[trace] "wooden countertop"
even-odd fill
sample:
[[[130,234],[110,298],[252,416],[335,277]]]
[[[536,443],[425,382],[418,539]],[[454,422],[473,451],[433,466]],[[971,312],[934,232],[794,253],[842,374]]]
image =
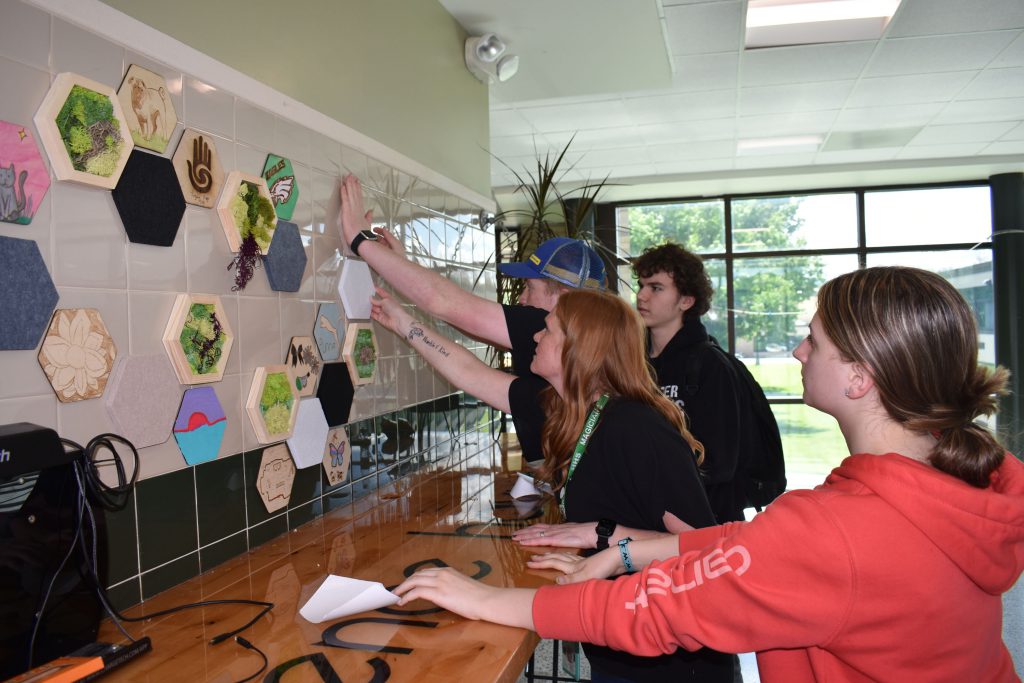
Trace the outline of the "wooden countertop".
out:
[[[547,504],[527,512],[514,508],[508,495],[516,475],[493,471],[490,453],[450,470],[421,471],[229,561],[126,612],[126,616],[141,616],[183,603],[232,598],[272,601],[275,609],[241,634],[268,655],[269,667],[255,680],[331,680],[327,671],[318,677],[314,667],[328,665],[344,680],[384,682],[516,681],[539,640],[534,632],[463,619],[423,601],[316,624],[305,621],[297,612],[329,573],[376,581],[392,587],[422,564],[447,564],[493,585],[532,587],[552,582],[554,573],[526,571],[525,560],[530,553],[509,540],[511,530],[557,513],[556,505]],[[228,605],[193,609],[152,620],[124,623],[133,637],[150,636],[154,650],[103,678],[110,681],[239,681],[255,673],[262,663],[259,655],[230,640],[209,646],[210,638],[240,626],[257,614],[259,607]],[[109,620],[101,627],[98,641],[123,642],[123,637]],[[312,657],[290,669],[285,664],[303,656]]]

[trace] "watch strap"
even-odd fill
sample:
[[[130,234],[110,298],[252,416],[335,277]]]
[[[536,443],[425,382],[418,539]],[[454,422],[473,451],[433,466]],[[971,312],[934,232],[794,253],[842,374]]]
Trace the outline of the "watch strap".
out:
[[[603,550],[609,547],[609,541],[618,524],[613,520],[603,518],[596,524],[597,542],[595,548],[598,550]]]

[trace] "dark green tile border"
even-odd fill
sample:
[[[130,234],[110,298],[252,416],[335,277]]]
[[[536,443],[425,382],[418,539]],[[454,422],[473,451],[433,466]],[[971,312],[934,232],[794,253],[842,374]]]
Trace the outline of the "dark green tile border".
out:
[[[196,528],[196,511],[194,469],[190,467],[175,472],[145,480],[138,484],[136,490],[138,517],[140,570],[144,572],[199,549]]]
[[[200,547],[208,545],[242,531],[246,528],[246,522],[244,462],[242,453],[198,465],[195,470],[199,536]]]
[[[167,589],[193,578],[199,574],[199,553],[196,551],[158,568],[141,574],[143,600],[147,600]]]
[[[200,549],[199,553],[200,567],[201,572],[205,572],[222,563],[248,551],[247,534],[243,531]]]
[[[105,585],[116,584],[139,574],[137,525],[136,524],[135,496],[133,491],[129,496],[125,507],[119,511],[103,510],[106,529],[106,575],[103,580]]]

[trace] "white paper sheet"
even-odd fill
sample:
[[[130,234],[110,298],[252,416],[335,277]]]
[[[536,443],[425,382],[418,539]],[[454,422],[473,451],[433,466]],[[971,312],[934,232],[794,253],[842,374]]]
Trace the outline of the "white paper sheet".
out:
[[[519,472],[517,480],[511,490],[511,496],[515,499],[522,499],[539,498],[544,493],[552,493],[550,486],[543,482],[538,485],[534,478],[521,472]]]
[[[397,604],[399,597],[385,588],[382,583],[361,580],[329,574],[325,580],[313,595],[300,610],[301,616],[312,623],[319,623],[386,606]]]

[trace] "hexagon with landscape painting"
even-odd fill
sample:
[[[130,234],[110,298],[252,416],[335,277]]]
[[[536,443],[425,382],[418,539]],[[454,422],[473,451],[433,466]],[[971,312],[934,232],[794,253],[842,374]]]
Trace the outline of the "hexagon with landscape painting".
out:
[[[227,424],[226,415],[213,387],[206,386],[186,389],[173,428],[173,434],[186,463],[190,466],[216,459],[223,439]]]
[[[372,383],[376,377],[378,354],[378,345],[371,323],[350,323],[347,328],[343,357],[347,365],[353,384],[357,386]]]
[[[266,160],[262,175],[267,184],[278,219],[291,220],[299,195],[299,188],[291,162],[287,159],[270,153]]]
[[[118,434],[130,441],[137,449],[163,443],[168,440],[179,407],[182,393],[181,388],[166,356],[162,354],[140,356],[122,356],[118,361],[110,377],[104,399],[106,410]]]
[[[226,313],[218,296],[198,294],[178,294],[162,338],[162,342],[180,383],[191,385],[220,381],[225,371],[234,338]]]
[[[59,309],[55,312],[38,354],[38,361],[60,402],[72,402],[99,397],[103,394],[116,357],[116,347],[97,309]]]
[[[129,240],[134,243],[166,247],[173,246],[186,206],[171,160],[135,149],[131,155],[118,183],[111,194]]]
[[[218,215],[230,249],[237,253],[246,239],[253,239],[260,254],[265,255],[269,249],[277,223],[277,219],[266,184],[262,177],[243,173],[236,170],[229,174],[217,206]]]
[[[185,129],[172,159],[172,163],[184,198],[187,203],[206,208],[214,208],[224,183],[225,176],[216,145],[213,136],[191,129]]]
[[[258,367],[255,372],[246,404],[246,410],[258,441],[265,444],[288,439],[292,436],[299,408],[299,400],[286,365],[271,365]]]
[[[341,308],[335,303],[323,303],[319,306],[313,332],[313,336],[319,349],[321,358],[325,361],[335,361],[339,359],[344,341],[344,323]]]
[[[57,75],[34,117],[40,141],[46,151],[55,175],[60,180],[69,180],[110,190],[115,187],[134,147],[134,143],[119,102],[112,88],[77,74],[64,72]]]
[[[134,64],[128,69],[118,91],[118,97],[125,115],[127,124],[136,145],[163,154],[168,145],[178,121],[176,113],[164,77]]]
[[[263,258],[264,267],[272,290],[276,291],[295,292],[299,290],[307,262],[307,258],[297,225],[283,220],[279,220],[268,251]]]
[[[323,368],[319,385],[317,391],[317,395],[329,425],[333,427],[348,423],[354,396],[354,387],[345,363],[326,363]]]
[[[0,298],[0,350],[34,350],[50,320],[59,297],[36,242],[31,240],[0,236],[0,272],[3,278],[3,294]]]
[[[0,221],[26,225],[30,223],[50,186],[50,174],[36,144],[35,139],[29,127],[0,120]]]
[[[346,259],[343,263],[338,286],[338,294],[344,306],[347,319],[369,319],[371,310],[371,298],[375,293],[375,289],[369,266],[363,261],[352,259]]]

